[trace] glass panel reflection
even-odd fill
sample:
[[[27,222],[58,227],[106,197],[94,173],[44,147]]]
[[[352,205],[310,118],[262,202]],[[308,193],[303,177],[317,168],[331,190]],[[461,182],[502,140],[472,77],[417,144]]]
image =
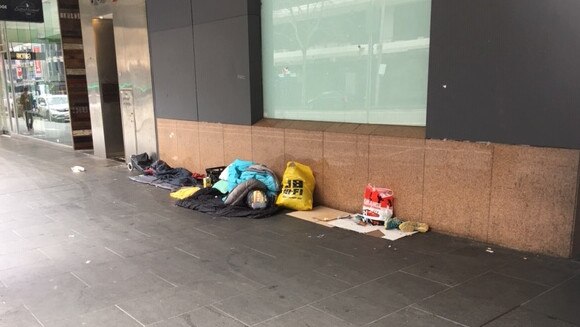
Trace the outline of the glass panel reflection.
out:
[[[304,0],[263,0],[262,5],[263,71],[265,117],[274,118],[425,126],[426,118],[427,81],[431,0],[330,0],[326,1]]]
[[[58,15],[58,9],[56,0],[43,0],[44,23],[5,22],[2,33],[7,37],[5,43],[8,49],[4,56],[4,66],[6,70],[7,94],[17,125],[12,127],[12,131],[42,139],[64,144],[72,145],[72,137],[70,125],[70,113],[67,95],[64,64]]]

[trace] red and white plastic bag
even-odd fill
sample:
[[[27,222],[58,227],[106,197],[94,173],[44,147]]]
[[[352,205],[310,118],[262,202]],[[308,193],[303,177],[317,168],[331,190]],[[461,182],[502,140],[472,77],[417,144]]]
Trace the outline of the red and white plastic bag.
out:
[[[394,195],[393,191],[387,188],[375,187],[370,184],[368,184],[365,189],[362,213],[365,218],[373,224],[378,225],[384,224],[386,220],[393,216],[394,206]]]

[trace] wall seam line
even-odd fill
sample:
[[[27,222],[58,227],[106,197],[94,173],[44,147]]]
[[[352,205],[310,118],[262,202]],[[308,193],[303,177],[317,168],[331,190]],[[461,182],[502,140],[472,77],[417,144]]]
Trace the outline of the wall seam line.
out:
[[[572,229],[570,237],[570,246],[568,256],[570,259],[576,255],[580,255],[580,245],[576,245],[576,233],[580,232],[577,228],[580,226],[580,222],[578,220],[580,217],[580,211],[579,213],[580,205],[579,201],[580,197],[580,152],[579,150],[577,165],[578,165],[577,170],[578,170],[577,177],[575,197],[575,203],[573,215],[572,219],[573,219]],[[576,247],[578,247],[578,251],[576,251]]]
[[[426,165],[427,143],[427,139],[424,140],[423,157],[424,155],[423,162],[423,169],[422,188],[421,209],[421,220],[425,222],[425,192],[426,172]]]
[[[495,151],[496,147],[495,144],[491,144],[491,161],[490,180],[489,199],[488,210],[487,225],[487,229],[485,241],[487,243],[489,243],[489,238],[491,226],[490,227],[491,217],[492,198],[493,190],[493,184],[494,186],[493,179],[494,174],[495,158]]]

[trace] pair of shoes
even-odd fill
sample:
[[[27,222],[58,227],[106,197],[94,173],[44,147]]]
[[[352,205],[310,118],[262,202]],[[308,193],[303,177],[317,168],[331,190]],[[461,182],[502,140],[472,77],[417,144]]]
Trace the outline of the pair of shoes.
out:
[[[400,224],[399,227],[400,230],[406,233],[411,233],[409,232],[417,231],[423,233],[427,232],[429,229],[429,225],[425,223],[407,221]]]

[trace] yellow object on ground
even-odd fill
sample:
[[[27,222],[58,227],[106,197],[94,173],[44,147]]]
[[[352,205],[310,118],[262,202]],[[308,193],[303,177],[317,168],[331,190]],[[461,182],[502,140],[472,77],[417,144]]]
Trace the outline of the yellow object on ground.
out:
[[[429,229],[429,225],[425,223],[407,221],[400,224],[399,227],[400,230],[406,233],[411,233],[409,232],[417,231],[423,233],[427,232]]]
[[[170,196],[175,199],[182,200],[188,197],[189,197],[201,189],[198,187],[184,187],[174,192],[170,193]]]
[[[315,187],[315,179],[310,167],[296,162],[292,161],[287,163],[287,167],[284,173],[282,183],[282,190],[276,201],[277,205],[296,210],[311,210],[313,206],[313,194]]]

